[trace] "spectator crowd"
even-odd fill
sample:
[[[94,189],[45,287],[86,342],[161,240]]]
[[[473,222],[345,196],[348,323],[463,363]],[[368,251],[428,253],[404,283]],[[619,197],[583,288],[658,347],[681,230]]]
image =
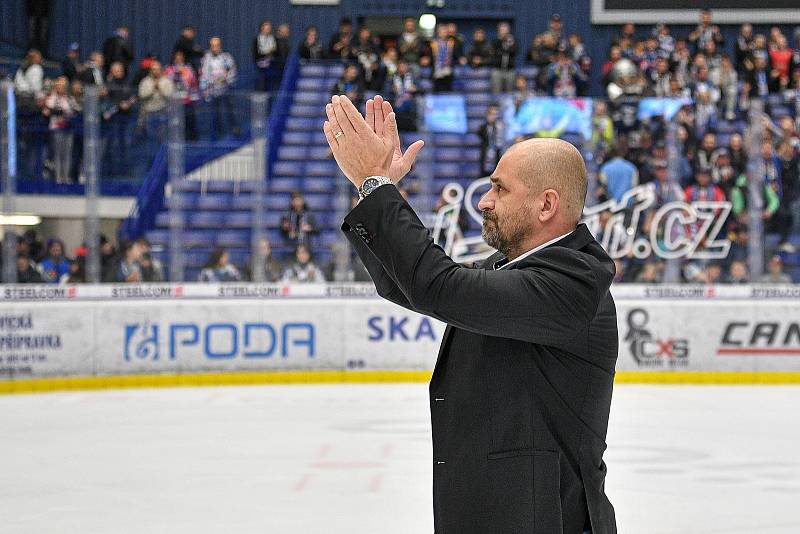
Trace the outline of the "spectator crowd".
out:
[[[415,97],[425,92],[451,92],[462,69],[488,69],[493,103],[488,108],[485,122],[479,129],[481,174],[490,174],[508,144],[499,103],[508,94],[516,106],[535,95],[571,98],[591,95],[593,82],[601,81],[603,96],[593,100],[592,137],[582,148],[592,156],[597,186],[588,204],[620,200],[635,185],[652,184],[657,198],[654,207],[639,220],[637,231],[649,236],[653,211],[669,201],[728,201],[733,205],[723,230],[732,247],[727,258],[716,261],[689,261],[682,266],[684,282],[749,281],[746,262],[752,215],[751,202],[755,202],[767,233],[777,234],[777,245],[768,251],[770,270],[787,254],[796,253],[791,231],[796,225],[800,192],[800,27],[788,36],[777,26],[758,34],[749,23],[741,24],[736,41],[727,43],[710,10],[703,10],[696,27],[684,35],[674,34],[666,23],[644,28],[625,23],[611,41],[606,58],[596,63],[589,55],[581,35],[566,31],[558,14],[551,15],[546,29],[525,46],[515,38],[510,22],[499,22],[495,28],[477,27],[468,41],[453,22],[439,23],[429,37],[420,32],[415,18],[406,18],[395,36],[375,35],[368,26],[355,27],[350,19],[342,19],[336,32],[323,44],[316,26],[307,28],[297,50],[303,61],[337,60],[346,63],[341,77],[330,90],[359,102],[368,93],[382,92],[393,102],[401,130],[414,130],[417,121]],[[44,79],[41,54],[32,49],[14,77],[20,112],[37,113],[49,132],[47,159],[55,182],[78,181],[80,142],[74,134],[81,110],[81,96],[86,85],[97,85],[103,102],[103,125],[108,169],[126,167],[128,124],[156,143],[164,138],[164,114],[169,96],[179,89],[185,94],[187,139],[197,138],[197,127],[192,108],[198,101],[210,102],[221,136],[223,123],[233,133],[239,130],[229,92],[237,81],[237,63],[214,36],[205,51],[196,41],[194,27],[183,28],[167,67],[150,53],[136,64],[127,28],[121,27],[82,64],[78,45],[71,45],[62,64],[63,74],[54,80]],[[269,279],[317,280],[331,277],[312,262],[312,250],[317,224],[298,192],[280,226],[284,238],[297,252],[289,265],[272,264]],[[271,90],[289,51],[289,26],[263,21],[251,44],[258,89]],[[632,256],[618,260],[618,281],[658,282],[663,279],[665,264],[656,258],[641,261]],[[674,97],[686,102],[667,120],[661,115],[643,119],[636,111],[641,97]],[[223,250],[217,250],[211,256],[200,277],[210,281],[242,278]],[[37,159],[31,150],[46,150],[25,137],[39,135],[19,128],[23,165]],[[147,246],[125,247],[122,264],[137,265]],[[757,117],[763,138],[755,145],[746,135],[752,116]],[[41,268],[43,277],[57,282],[65,273],[53,276]],[[39,266],[42,258],[28,257]]]

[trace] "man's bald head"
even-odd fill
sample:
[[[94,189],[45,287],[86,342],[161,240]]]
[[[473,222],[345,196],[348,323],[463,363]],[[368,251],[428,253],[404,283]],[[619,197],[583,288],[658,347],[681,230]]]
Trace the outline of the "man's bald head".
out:
[[[587,192],[587,174],[584,161],[580,153],[571,143],[555,138],[538,138],[521,141],[509,148],[502,158],[512,158],[514,167],[518,172],[518,177],[526,183],[534,195],[548,189],[554,189],[559,193],[560,207],[564,212],[566,219],[577,224],[581,217]]]

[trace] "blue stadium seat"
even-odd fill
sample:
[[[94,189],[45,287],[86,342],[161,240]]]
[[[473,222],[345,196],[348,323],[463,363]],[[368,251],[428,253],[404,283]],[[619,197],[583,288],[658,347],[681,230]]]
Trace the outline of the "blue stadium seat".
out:
[[[525,76],[529,81],[536,78],[539,73],[539,67],[533,66],[525,66],[517,69],[517,73]]]
[[[467,110],[467,114],[468,118],[476,118],[485,120],[486,114],[488,109],[488,105],[471,105],[473,106],[468,106]]]
[[[485,118],[477,118],[475,119],[469,119],[468,122],[468,131],[471,132],[477,132],[482,124],[485,122]]]
[[[466,99],[468,110],[473,106],[478,106],[482,105],[485,106],[491,103],[493,98],[493,95],[486,93],[471,93],[466,95]]]
[[[329,207],[331,203],[331,196],[327,194],[319,194],[309,193],[304,195],[307,204],[311,210],[316,210],[325,209]]]
[[[464,161],[469,162],[478,162],[480,159],[480,149],[473,149],[464,149],[462,157]]]
[[[280,227],[281,222],[285,208],[283,211],[275,210],[265,212],[263,216],[264,218],[266,228],[276,228]]]
[[[295,177],[283,177],[279,178],[275,177],[269,183],[269,191],[274,192],[292,192],[300,189],[301,185],[301,178]]]
[[[443,163],[437,162],[434,167],[434,175],[437,177],[457,177],[461,175],[461,169],[459,163]]]
[[[322,106],[327,100],[327,94],[314,91],[299,91],[295,93],[294,100],[294,104]]]
[[[291,145],[289,146],[283,146],[279,148],[278,153],[278,160],[305,160],[307,156],[308,152],[307,146],[301,145]]]
[[[327,141],[323,131],[320,123],[315,125],[312,129],[310,134],[309,143],[313,145],[319,145],[323,146],[328,147]]]
[[[295,117],[307,117],[324,119],[325,115],[325,110],[323,105],[315,105],[295,104],[290,107],[290,116]]]
[[[307,132],[319,126],[319,120],[310,118],[302,117],[288,117],[286,123],[286,129],[290,131],[298,131]]]
[[[338,78],[342,76],[344,69],[344,65],[340,63],[335,63],[337,64],[332,64],[328,66],[327,71],[327,76],[330,77]]]
[[[322,78],[309,78],[303,77],[298,80],[297,85],[297,90],[311,91],[315,91],[319,90],[322,82]]]
[[[323,177],[321,178],[306,178],[303,182],[303,189],[308,192],[319,193],[333,193],[336,188],[335,180],[333,179]]]
[[[228,213],[225,218],[225,227],[230,228],[252,228],[252,211],[238,211]]]
[[[286,131],[283,135],[283,141],[282,139],[284,145],[306,145],[310,143],[311,135],[309,132],[290,131]]]
[[[457,148],[440,148],[436,149],[435,154],[435,160],[440,161],[460,161],[462,157],[462,152],[461,148]]]
[[[303,174],[304,162],[292,161],[280,161],[275,163],[273,170],[273,174],[277,176],[297,176]]]
[[[313,162],[308,162],[305,167],[305,172],[307,176],[328,176],[332,177],[337,175],[337,168],[334,161],[328,161],[324,162],[318,161]]]
[[[223,210],[228,209],[230,202],[230,195],[216,193],[214,194],[200,195],[194,204],[195,209],[214,210]]]
[[[327,66],[313,63],[305,63],[300,66],[300,75],[303,77],[324,77],[326,74],[326,67]]]
[[[490,83],[488,79],[467,79],[463,81],[463,90],[468,93],[486,92],[490,90]]]
[[[188,226],[191,228],[220,228],[225,226],[225,219],[224,214],[219,212],[208,212],[203,211],[199,212],[195,212],[190,215],[188,219]]]
[[[213,240],[209,240],[218,246],[233,247],[248,247],[250,244],[250,238],[248,230],[227,230],[216,232]]]
[[[313,146],[308,150],[307,157],[310,160],[328,160],[332,157],[330,149],[327,144],[323,146]]]
[[[165,229],[155,229],[147,232],[146,235],[152,246],[157,247],[162,247],[166,246],[169,242],[169,230]]]

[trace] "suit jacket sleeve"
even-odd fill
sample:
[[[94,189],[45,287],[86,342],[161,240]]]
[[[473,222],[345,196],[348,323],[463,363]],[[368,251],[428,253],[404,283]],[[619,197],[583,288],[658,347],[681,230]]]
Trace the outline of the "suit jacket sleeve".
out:
[[[383,298],[410,310],[415,311],[406,296],[386,271],[380,261],[356,233],[351,231],[346,231],[345,234],[351,244],[363,263],[375,285],[377,293]]]
[[[427,230],[396,189],[387,185],[377,189],[346,216],[343,229],[359,238],[379,261],[390,280],[394,282],[414,310],[475,333],[555,346],[564,346],[587,327],[596,312],[601,297],[600,284],[590,262],[597,260],[585,254],[563,247],[551,247],[524,261],[526,266],[500,270],[471,269],[455,263],[430,238]]]

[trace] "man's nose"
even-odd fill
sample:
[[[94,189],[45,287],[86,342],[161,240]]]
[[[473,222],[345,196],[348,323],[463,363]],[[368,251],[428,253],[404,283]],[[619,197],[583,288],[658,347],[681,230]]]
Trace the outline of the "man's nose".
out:
[[[491,190],[483,195],[478,203],[478,207],[481,211],[486,210],[493,210],[495,202],[493,198],[491,198]]]

